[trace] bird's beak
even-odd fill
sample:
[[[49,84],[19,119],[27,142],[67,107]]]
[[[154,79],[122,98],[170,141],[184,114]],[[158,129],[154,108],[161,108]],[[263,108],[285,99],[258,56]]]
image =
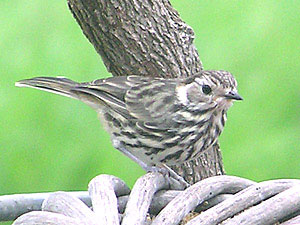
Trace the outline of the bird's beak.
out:
[[[237,92],[231,91],[229,92],[223,96],[227,99],[238,100],[243,100],[243,99]]]

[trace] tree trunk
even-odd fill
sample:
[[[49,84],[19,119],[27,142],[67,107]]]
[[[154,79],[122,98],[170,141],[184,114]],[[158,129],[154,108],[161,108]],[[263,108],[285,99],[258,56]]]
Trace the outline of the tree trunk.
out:
[[[85,35],[101,56],[108,70],[114,76],[129,75],[134,74],[143,76],[164,77],[186,77],[203,70],[195,45],[193,44],[194,36],[194,32],[191,27],[181,20],[177,11],[173,8],[168,0],[150,0],[146,1],[138,0],[68,0],[69,7]],[[198,181],[211,176],[224,174],[222,159],[218,143],[201,155],[198,159],[187,162],[181,165],[172,167],[177,173],[181,175],[190,183],[194,183]]]

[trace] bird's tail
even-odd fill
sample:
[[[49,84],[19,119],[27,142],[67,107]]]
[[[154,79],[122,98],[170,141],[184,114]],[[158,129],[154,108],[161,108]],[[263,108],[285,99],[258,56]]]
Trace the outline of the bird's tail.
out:
[[[79,83],[73,81],[69,79],[62,77],[37,77],[35,78],[27,79],[16,82],[14,86],[21,87],[28,87],[38,89],[57,94],[80,100],[91,107],[97,110],[101,109],[100,105],[104,104],[109,107],[113,110],[122,113],[127,112],[125,104],[123,101],[123,95],[117,92],[114,94],[109,93],[108,88],[113,89],[120,90],[111,85],[106,86],[110,82],[104,82],[110,79],[102,80],[100,79],[93,82]],[[97,85],[93,84],[97,81]]]
[[[29,87],[46,91],[65,96],[73,98],[78,99],[78,95],[74,92],[71,90],[75,88],[80,84],[69,79],[62,77],[37,77],[35,78],[22,80],[15,83],[15,86],[20,87]]]

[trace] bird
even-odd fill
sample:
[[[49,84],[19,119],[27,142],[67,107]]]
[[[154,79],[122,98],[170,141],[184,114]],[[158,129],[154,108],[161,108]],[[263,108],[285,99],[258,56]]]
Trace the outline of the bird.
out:
[[[110,134],[112,146],[139,164],[145,171],[156,171],[156,169],[180,164],[196,158],[216,143],[224,127],[226,119],[226,113],[235,100],[243,100],[237,91],[237,82],[230,72],[222,70],[204,70],[200,72],[185,78],[170,78],[150,77],[133,75],[112,77],[104,79],[98,79],[90,82],[78,83],[64,77],[38,77],[22,80],[14,84],[19,87],[30,87],[77,99],[94,108],[99,115],[101,122],[105,129]]]

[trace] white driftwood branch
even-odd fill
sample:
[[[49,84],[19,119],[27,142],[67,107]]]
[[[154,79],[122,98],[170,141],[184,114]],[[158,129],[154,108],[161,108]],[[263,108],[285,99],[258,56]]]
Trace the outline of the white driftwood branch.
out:
[[[290,214],[292,214],[300,209],[300,185],[298,184],[267,200],[258,205],[254,206],[224,223],[224,224],[228,225],[243,224],[274,224]]]
[[[158,173],[149,173],[138,179],[131,192],[124,182],[114,176],[104,175],[97,176],[89,183],[89,192],[92,204],[92,209],[75,197],[75,193],[81,197],[88,192],[75,192],[71,193],[59,192],[50,195],[44,194],[47,198],[42,202],[42,211],[37,211],[24,214],[15,221],[13,225],[28,224],[87,224],[91,225],[102,224],[110,224],[114,225],[125,224],[135,224],[140,225],[153,224],[178,224],[193,211],[205,210],[194,218],[187,220],[187,225],[202,224],[273,224],[279,222],[285,222],[285,224],[298,224],[300,212],[300,180],[275,180],[258,183],[242,178],[230,176],[218,176],[205,179],[184,190],[167,190],[172,186],[169,179]],[[0,196],[0,210],[5,201]],[[17,199],[10,199],[7,203]],[[84,199],[88,201],[86,195]],[[4,197],[8,199],[9,195]]]
[[[128,200],[123,219],[122,224],[123,225],[143,224],[146,222],[147,214],[150,205],[153,197],[156,192],[162,189],[166,189],[170,185],[162,174],[158,173],[149,173],[144,176],[138,179],[133,188]]]
[[[10,221],[14,220],[21,215],[31,211],[42,211],[42,203],[52,195],[53,195],[57,192],[50,192],[48,193],[42,193],[20,194],[0,196],[0,221]],[[165,206],[179,194],[183,191],[177,190],[162,190],[157,192],[156,192],[149,208],[149,213],[153,215],[157,215]],[[197,207],[195,211],[198,212],[203,211],[214,206],[228,198],[233,195],[227,194],[222,194],[206,201],[202,204]],[[91,207],[91,199],[87,191],[78,191],[76,192],[66,192],[70,195],[81,200],[83,202],[89,207]],[[122,196],[118,196],[118,210],[120,214],[124,213],[127,203],[129,195],[124,195]]]
[[[48,212],[40,212],[35,211],[25,214],[17,219],[13,224],[14,225],[24,225],[28,224],[33,225],[31,224],[38,225],[59,225],[57,224],[64,225],[71,225],[69,224],[76,225],[90,225],[87,223],[83,222],[80,220],[65,216],[60,214]]]
[[[40,211],[42,206],[43,201],[49,197],[54,192],[49,192],[47,193],[40,193],[24,194],[20,194],[8,195],[0,196],[0,221],[10,221],[15,219],[19,216],[25,213],[32,211]],[[78,191],[74,192],[68,192],[68,194],[83,201],[86,205],[91,206],[91,201],[87,191]]]
[[[110,225],[119,224],[118,203],[116,193],[118,190],[119,194],[129,194],[130,190],[123,181],[115,177],[107,175],[99,175],[92,180],[89,184],[89,194],[92,200],[93,210],[95,213],[97,218],[98,224],[105,224]]]
[[[63,192],[58,192],[51,195],[43,202],[42,207],[43,214],[46,212],[50,212],[53,214],[49,214],[49,218],[51,217],[56,218],[56,214],[64,215],[65,216],[71,218],[76,219],[76,221],[80,221],[85,224],[96,225],[101,225],[95,221],[97,221],[95,213],[90,209],[81,201],[79,199],[72,196],[67,193]]]
[[[295,185],[300,184],[300,180],[270,180],[272,181],[267,181],[253,185],[249,187],[238,193],[231,198],[226,200],[219,204],[207,210],[188,222],[187,225],[194,225],[199,224],[204,225],[217,224],[224,220],[233,216],[238,213],[271,197],[289,188],[293,187]]]
[[[168,204],[158,215],[154,220],[152,224],[155,225],[162,225],[177,224],[191,211],[195,209],[198,205],[211,198],[219,194],[224,193],[235,193],[251,185],[255,184],[255,182],[242,178],[229,176],[223,175],[225,176],[219,176],[208,178],[197,183],[188,188],[179,195]]]

